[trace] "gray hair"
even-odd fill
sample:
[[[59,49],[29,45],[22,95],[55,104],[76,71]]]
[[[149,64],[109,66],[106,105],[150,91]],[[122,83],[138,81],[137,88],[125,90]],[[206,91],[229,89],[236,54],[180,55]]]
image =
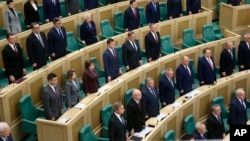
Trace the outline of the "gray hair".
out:
[[[211,110],[214,111],[215,111],[215,109],[219,107],[220,109],[220,105],[218,104],[214,104],[211,106]]]
[[[244,36],[244,38],[250,38],[250,33],[245,33]]]
[[[0,132],[4,131],[5,128],[10,126],[5,122],[0,122]]]
[[[148,77],[145,79],[145,83],[148,84],[149,80],[150,81],[154,79],[152,77]]]
[[[236,92],[236,96],[241,93],[243,92],[244,94],[245,92],[243,88],[238,88],[237,90],[236,88],[235,94]]]
[[[84,22],[88,17],[91,17],[91,14],[89,13],[84,13],[83,18],[84,18]]]

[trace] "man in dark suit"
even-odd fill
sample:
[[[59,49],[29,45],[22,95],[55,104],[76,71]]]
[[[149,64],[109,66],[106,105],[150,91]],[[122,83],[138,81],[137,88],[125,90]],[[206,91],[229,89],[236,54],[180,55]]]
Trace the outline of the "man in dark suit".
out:
[[[35,22],[34,21],[31,25],[32,33],[27,37],[26,41],[26,45],[29,58],[29,60],[33,67],[33,70],[38,69],[46,65],[46,64],[48,57],[48,53],[47,40],[45,35],[44,32],[40,32],[40,28],[39,23]]]
[[[172,104],[175,100],[175,84],[173,75],[174,75],[172,68],[167,68],[169,69],[166,69],[165,75],[164,75],[160,78],[159,87],[159,92],[160,100],[162,104],[162,107],[167,106],[165,105]]]
[[[84,0],[85,4],[84,2],[85,10],[89,10],[94,9],[98,7],[99,0]]]
[[[247,33],[244,35],[245,41],[241,41],[238,47],[238,59],[239,69],[240,71],[250,69],[250,60],[249,62],[250,58],[250,33]]]
[[[10,129],[9,125],[5,122],[0,122],[0,141],[12,141],[12,137],[10,133]]]
[[[146,20],[148,24],[152,23],[156,23],[160,21],[160,9],[159,5],[158,0],[151,0],[151,2],[149,2],[146,6]]]
[[[191,65],[189,63],[189,57],[187,56],[183,56],[181,60],[183,62],[177,67],[176,74],[177,87],[180,93],[180,97],[181,96],[191,91],[192,91],[192,86],[194,83],[194,76]]]
[[[225,132],[224,123],[222,119],[221,110],[220,105],[216,104],[217,105],[212,105],[211,110],[212,108],[212,111],[208,116],[206,123],[208,133],[207,131],[207,138],[210,139],[222,139],[224,138],[226,134]]]
[[[136,89],[133,90],[133,91],[131,100],[128,102],[127,109],[127,119],[128,123],[127,124],[127,128],[130,134],[132,135],[136,132],[140,132],[143,128],[145,124],[145,122],[142,110],[142,105],[141,101],[142,95],[140,90]]]
[[[202,122],[197,122],[195,126],[196,129],[195,130],[192,135],[192,139],[190,140],[206,140],[207,139],[206,128],[205,124],[201,123]]]
[[[108,133],[109,141],[125,141],[129,138],[128,137],[126,133],[126,123],[122,115],[123,113],[124,115],[124,107],[122,103],[120,102],[115,102],[113,105],[113,110],[114,112],[110,117],[108,124]]]
[[[201,0],[187,0],[186,3],[187,8],[187,12],[189,15],[199,13],[201,12]]]
[[[245,91],[242,89],[240,88],[235,91],[236,95],[235,96],[232,100],[229,107],[229,111],[228,122],[230,125],[246,125],[247,123],[248,118],[247,117],[247,107]]]
[[[52,21],[55,17],[60,17],[61,19],[61,11],[60,7],[59,0],[43,0],[43,8],[44,18],[46,22],[47,23]]]
[[[227,3],[233,6],[239,6],[241,4],[241,0],[228,0],[228,2]]]
[[[52,73],[49,73],[47,77],[48,83],[48,85],[43,89],[42,98],[43,103],[44,107],[45,115],[46,119],[51,120],[55,120],[59,118],[62,113],[63,107],[62,102],[62,98],[61,89],[59,85],[58,84],[58,80],[56,74]]]
[[[167,1],[167,5],[168,15],[169,19],[171,19],[183,16],[182,11],[183,11],[182,8],[182,1],[180,0],[169,0]]]
[[[115,48],[115,43],[114,39],[110,38],[107,40],[107,44],[108,48],[104,51],[103,55],[104,67],[104,68],[106,79],[107,83],[108,82],[116,78],[120,75],[122,75],[122,72],[120,66],[118,52]]]
[[[61,19],[56,17],[53,20],[54,27],[48,32],[48,43],[49,53],[53,61],[54,60],[55,60],[66,55],[67,39],[66,35],[66,31],[64,27],[62,26]]]
[[[147,77],[145,81],[146,85],[147,86],[142,89],[142,96],[143,110],[144,118],[147,119],[151,117],[156,117],[159,113],[159,106],[157,88],[155,86],[154,81],[151,77]]]
[[[136,39],[136,37],[135,33],[131,31],[131,32],[128,33],[128,39],[122,46],[122,53],[124,65],[126,66],[126,71],[129,71],[136,68],[141,65],[142,65],[141,54],[139,43]]]
[[[16,43],[16,38],[14,34],[10,33],[9,32],[6,36],[7,41],[8,39],[8,44],[6,45],[2,51],[2,57],[4,65],[6,75],[8,76],[9,82],[10,83],[12,83],[23,77],[26,73],[26,70],[24,65],[22,48],[21,48],[20,44]]]
[[[203,51],[203,56],[199,59],[198,66],[198,78],[200,82],[200,85],[214,84],[216,81],[216,72],[215,63],[213,57],[211,57],[211,50],[209,48],[205,48]]]
[[[136,29],[140,27],[140,18],[139,9],[137,8],[137,4],[135,0],[130,0],[130,7],[125,10],[124,15],[124,27],[126,31],[130,31]]]
[[[156,24],[151,24],[149,25],[150,29],[150,31],[145,37],[145,41],[144,39],[145,44],[145,48],[146,54],[148,61],[149,62],[150,62],[159,58],[160,56],[161,58],[161,44],[160,35],[158,31],[157,30]]]
[[[227,43],[226,41],[226,48],[221,52],[220,57],[220,67],[221,77],[229,76],[230,75],[234,72],[235,72],[235,56],[233,50],[233,42],[228,41]]]

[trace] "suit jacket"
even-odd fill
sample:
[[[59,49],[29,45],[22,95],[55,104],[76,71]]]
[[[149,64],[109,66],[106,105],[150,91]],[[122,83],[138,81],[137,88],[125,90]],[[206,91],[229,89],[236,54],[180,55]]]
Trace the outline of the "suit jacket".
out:
[[[20,23],[18,16],[18,15],[15,9],[13,9],[13,10],[15,14],[15,16],[12,11],[8,8],[8,10],[7,8],[4,14],[4,20],[6,28],[9,34],[10,33],[16,34],[22,31]]]
[[[244,70],[250,69],[250,60],[249,62],[250,58],[250,49],[248,47],[246,42],[245,41],[241,41],[238,48],[238,62],[239,66],[244,65],[244,69],[238,68],[241,70],[239,71]]]
[[[200,58],[198,64],[198,78],[200,82],[204,81],[204,84],[213,84],[214,82],[215,80],[216,82],[216,71],[214,59],[211,56],[210,60],[212,61],[213,65],[212,69],[206,57],[204,56]]]
[[[87,22],[83,22],[80,28],[80,36],[81,40],[84,40],[87,46],[88,45],[98,42],[96,41],[98,41],[97,36],[96,27],[94,22],[92,21],[90,22],[91,26],[91,28]]]
[[[59,0],[55,0],[56,4],[53,3],[52,0],[43,0],[43,9],[44,17],[45,21],[46,19],[50,19],[48,20],[51,21],[53,20],[53,18],[61,16],[61,14]]]
[[[29,25],[33,22],[40,22],[40,18],[38,10],[38,6],[37,1],[34,1],[35,4],[37,8],[37,10],[34,9],[30,1],[27,1],[24,5],[24,11],[25,21],[25,25]]]
[[[127,40],[122,46],[122,51],[123,61],[125,66],[129,66],[131,70],[132,69],[138,67],[140,65],[139,62],[141,60],[141,56],[139,42],[137,41],[135,41],[136,47],[136,49],[132,46],[129,40]]]
[[[8,141],[13,141],[12,136],[11,134],[7,137]],[[0,141],[4,141],[3,140],[0,136]]]
[[[90,10],[98,7],[99,0],[84,0],[85,4],[85,9]]]
[[[222,116],[220,114],[220,121],[221,119],[220,123],[217,118],[218,117],[215,117],[211,112],[208,116],[206,123],[207,131],[208,131],[207,134],[207,138],[210,139],[223,139],[223,135],[225,132],[224,124]]]
[[[175,100],[175,86],[173,77],[172,79],[171,79],[173,83],[173,86],[169,80],[169,78],[165,75],[161,77],[159,84],[159,94],[161,103],[165,102],[167,104],[172,104]]]
[[[124,28],[129,30],[129,31],[139,28],[140,24],[140,17],[139,10],[140,9],[136,8],[135,7],[136,17],[131,7],[130,7],[126,9],[124,13]]]
[[[120,0],[108,0],[109,5],[110,4],[112,4],[122,1]]]
[[[153,95],[149,89],[147,88],[149,87],[144,87],[142,90],[142,96],[143,112],[144,116],[148,115],[150,119],[150,117],[156,117],[159,113],[159,106],[158,97],[157,90],[158,89],[154,88],[153,87],[155,95]]]
[[[187,0],[186,4],[187,8],[187,12],[191,11],[193,13],[191,14],[195,14],[198,13],[201,8],[201,0]]]
[[[142,104],[140,101],[138,105],[137,103],[132,97],[131,100],[128,102],[127,107],[127,122],[128,120],[127,127],[128,131],[131,131],[131,129],[134,129],[135,132],[140,132],[142,130],[145,123],[144,117],[142,109]],[[140,103],[140,107],[139,109],[139,105]]]
[[[152,58],[152,60],[154,60],[158,59],[160,54],[161,54],[161,43],[160,36],[159,32],[155,33],[157,34],[158,41],[157,43],[154,37],[150,31],[145,37],[145,46],[146,54],[147,58]]]
[[[228,4],[231,4],[232,6],[236,6],[240,5],[241,0],[228,0]]]
[[[202,140],[207,139],[207,135],[205,134],[204,133],[202,138],[201,134],[196,130],[195,130],[192,135],[193,138],[197,140]]]
[[[182,9],[182,1],[180,0],[168,0],[167,5],[168,14],[169,18],[171,15],[173,19],[174,18],[180,17],[180,13],[181,15],[183,10]]]
[[[84,87],[84,91],[86,94],[89,93],[93,93],[97,92],[99,87],[98,76],[99,76],[97,71],[96,70],[92,70],[94,71],[92,72],[87,69],[84,70],[86,71],[84,71],[82,76],[82,80],[84,84],[83,87]]]
[[[232,59],[230,54],[229,53],[227,49],[225,49],[221,52],[220,57],[220,72],[223,73],[221,72],[226,72],[226,76],[228,76],[232,74],[234,69],[235,69],[235,57],[234,52],[232,52],[233,54],[233,59]]]
[[[23,58],[23,53],[21,48],[19,44],[17,42],[15,45],[18,51],[17,55],[8,43],[2,51],[2,57],[5,69],[5,72],[9,79],[10,74],[11,76],[12,74],[15,78],[15,80],[17,80],[22,77],[23,77],[23,68],[25,68]]]
[[[79,4],[78,0],[65,0],[65,7],[68,13],[71,13],[71,15],[79,13],[80,7],[79,9]]]
[[[80,85],[78,79],[74,79],[76,80],[70,81],[67,81],[65,84],[65,88],[66,100],[67,98],[66,103],[67,107],[70,107],[76,105],[79,101],[80,97],[79,99],[80,93]],[[76,83],[74,85],[73,81]]]
[[[45,114],[46,119],[51,120],[54,116],[54,118],[58,118],[61,114],[61,112],[63,108],[62,102],[62,98],[61,89],[59,85],[55,86],[56,90],[56,94],[54,91],[50,86],[49,83],[44,89],[43,91],[42,98]]]
[[[229,112],[228,123],[231,125],[246,125],[248,119],[247,116],[247,109],[244,107],[243,106],[240,102],[237,97],[234,97],[231,102],[229,108]],[[244,100],[244,103],[246,107],[247,105],[246,100]]]
[[[48,58],[48,51],[47,40],[45,35],[44,32],[40,32],[41,40],[42,38],[44,46],[42,46],[41,42],[39,40],[36,35],[32,32],[27,38],[26,41],[26,45],[29,58],[30,63],[32,64],[36,63],[37,65],[37,67],[32,69],[37,69],[42,67],[45,66]]]
[[[191,91],[192,91],[192,86],[194,83],[194,76],[191,65],[189,63],[189,68],[191,72],[191,77],[188,71],[186,69],[181,63],[177,68],[176,70],[176,74],[177,88],[180,90],[178,91],[184,90],[184,93],[182,94],[185,94]]]
[[[115,48],[115,52],[116,56],[115,58],[109,49],[106,49],[103,54],[104,68],[106,78],[110,76],[111,76],[111,80],[112,80],[119,76],[119,72],[120,66],[118,52]]]
[[[158,2],[156,2],[156,11],[153,5],[153,2],[149,2],[146,6],[146,19],[147,23],[156,23],[160,21],[160,7]]]
[[[126,141],[126,126],[122,123],[121,122],[115,114],[113,113],[110,118],[108,124],[108,133],[109,141]]]
[[[48,42],[49,54],[55,53],[55,57],[51,59],[53,59],[54,60],[64,56],[66,53],[67,42],[66,31],[64,27],[61,27],[61,30],[63,34],[63,37],[59,35],[59,34],[56,28],[54,26],[48,33]]]

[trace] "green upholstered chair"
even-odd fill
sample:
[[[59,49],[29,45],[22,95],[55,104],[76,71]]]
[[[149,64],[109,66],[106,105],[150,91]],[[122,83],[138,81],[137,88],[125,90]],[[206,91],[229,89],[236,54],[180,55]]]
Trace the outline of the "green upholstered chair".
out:
[[[26,72],[29,73],[33,71],[32,63],[31,65],[29,61],[29,60],[26,54],[24,53],[23,48],[22,46],[23,59],[25,68],[26,68]]]
[[[147,63],[147,59],[145,51],[143,50],[142,49],[140,45],[139,39],[136,39],[137,42],[138,40],[139,46],[141,53],[142,64],[143,64]]]
[[[34,103],[32,102],[31,95],[28,94],[24,96],[19,100],[19,107],[22,118],[21,121],[21,130],[26,133],[29,133],[35,135],[37,134],[36,121],[37,118],[45,118],[45,115],[44,110],[39,108],[35,107]]]
[[[124,32],[125,31],[124,28],[124,16],[123,11],[117,11],[116,13],[115,11],[114,18],[115,31],[120,32]]]
[[[184,130],[187,135],[192,135],[192,134],[195,130],[195,120],[193,114],[189,114],[191,115],[187,115],[184,119]]]
[[[200,86],[198,78],[198,73],[196,69],[194,59],[189,59],[189,63],[190,63],[192,68],[191,69],[192,73],[193,71],[194,77],[194,87],[196,88]]]
[[[222,36],[219,36],[215,35],[213,28],[213,24],[205,24],[207,25],[203,25],[202,28],[202,33],[203,39],[202,37],[202,42],[207,42],[214,41],[222,38],[220,37]]]
[[[63,17],[67,17],[68,15],[66,8],[64,3],[60,3],[61,16]]]
[[[108,4],[108,0],[99,0],[98,7],[100,7],[104,6]]]
[[[246,5],[247,4],[250,4],[250,0],[245,0]]]
[[[0,28],[0,40],[3,39],[5,39],[6,38],[7,30],[3,28]]]
[[[164,141],[175,141],[176,139],[175,133],[173,129],[168,131],[167,131],[164,136]]]
[[[80,49],[84,47],[84,45],[78,42],[75,36],[74,35],[73,31],[68,31],[70,32],[66,32],[67,44],[67,48],[66,49],[67,53],[70,53]]]
[[[105,106],[101,109],[101,117],[103,125],[102,135],[100,136],[107,138],[108,138],[108,123],[109,119],[113,112],[113,108],[112,104],[109,104]]]
[[[125,101],[125,105],[127,105],[129,101],[130,101],[132,97],[132,93],[134,89],[135,88],[132,88],[126,91],[124,97],[125,95],[124,99]]]
[[[161,52],[162,56],[169,54],[174,53],[181,50],[180,48],[174,47],[172,41],[171,42],[171,37],[168,35],[161,37]]]
[[[187,28],[183,30],[182,35],[183,39],[182,48],[185,48],[183,49],[195,46],[200,44],[203,43],[195,39],[194,32],[195,31],[191,28]]]
[[[116,46],[116,48],[118,52],[119,62],[123,73],[127,72],[126,71],[126,69],[123,61],[122,52],[122,46]]]
[[[5,74],[5,70],[4,72],[3,68],[0,67],[0,87],[4,87],[8,85],[9,83],[8,84],[8,79],[6,75]]]
[[[43,5],[41,4],[38,5],[38,11],[41,25],[42,24],[46,23],[45,22],[45,20],[43,10]]]
[[[159,2],[160,10],[160,20],[163,21],[164,21],[168,19],[167,16],[168,15],[167,10],[166,2]]]
[[[21,30],[24,31],[27,29],[24,21],[24,18],[21,12],[17,12],[20,23],[21,27]]]
[[[85,11],[85,5],[84,0],[78,0],[79,4],[79,9],[80,7],[81,12]]]
[[[101,69],[96,57],[92,57],[90,58],[89,58],[94,64],[97,71],[99,75],[99,76],[98,80],[99,84],[100,87],[104,85],[106,82],[105,73],[103,69]]]
[[[144,12],[144,7],[138,6],[140,18],[140,27],[147,26],[148,25],[146,21],[145,10]]]
[[[109,141],[109,139],[107,138],[101,138],[96,136],[93,132],[90,125],[88,124],[86,125],[85,126],[81,128],[79,135],[79,137],[80,141]]]
[[[222,3],[222,2],[227,4],[227,0],[218,0],[218,2],[216,6],[216,12],[219,13],[220,13],[220,3]]]
[[[113,30],[111,25],[110,20],[106,19],[107,20],[102,20],[100,23],[101,33],[102,33],[101,37],[102,39],[106,39],[114,36],[117,35],[121,34],[121,32],[118,32]]]

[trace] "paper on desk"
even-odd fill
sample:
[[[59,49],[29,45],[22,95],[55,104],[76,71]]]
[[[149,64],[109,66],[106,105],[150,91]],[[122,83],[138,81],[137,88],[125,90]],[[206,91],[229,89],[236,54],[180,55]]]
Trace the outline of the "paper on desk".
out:
[[[160,115],[156,115],[158,116],[156,117],[158,121],[160,121],[168,115],[165,114],[158,114]]]
[[[185,97],[189,98],[194,96],[200,93],[200,91],[196,89],[186,94]]]
[[[83,109],[86,105],[82,103],[79,103],[74,106],[74,107],[79,109]]]
[[[174,102],[172,105],[173,107],[177,107],[181,105],[182,104],[178,102]]]
[[[70,120],[70,118],[65,117],[61,117],[56,121],[63,123],[68,123],[66,122]]]
[[[100,94],[104,92],[110,88],[110,86],[109,85],[106,85],[102,86],[102,87],[98,89],[98,93]]]
[[[153,128],[151,127],[145,127],[142,131],[134,133],[136,134],[134,135],[140,137],[144,138],[147,134],[153,130]]]

